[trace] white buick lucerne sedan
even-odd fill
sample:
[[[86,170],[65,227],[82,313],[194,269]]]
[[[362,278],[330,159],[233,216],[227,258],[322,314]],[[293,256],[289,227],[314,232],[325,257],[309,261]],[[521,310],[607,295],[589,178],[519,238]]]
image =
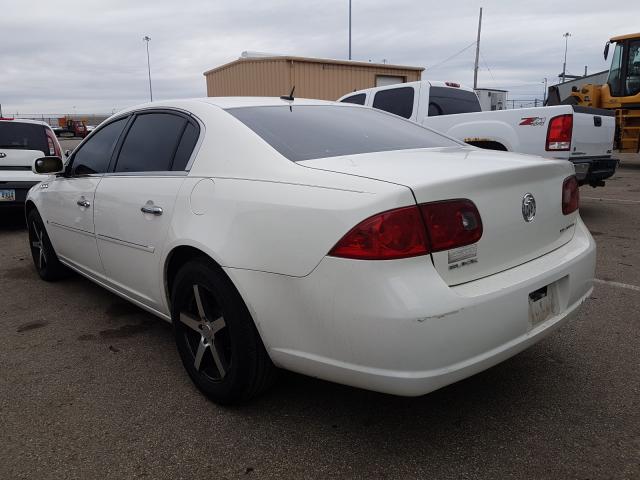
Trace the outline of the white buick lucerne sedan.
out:
[[[243,401],[269,386],[277,367],[357,387],[406,396],[421,395],[481,371],[529,347],[570,318],[592,291],[596,246],[578,213],[578,185],[570,162],[476,149],[388,113],[349,104],[296,99],[248,98],[207,98],[146,104],[120,112],[102,124],[78,146],[64,166],[56,156],[35,160],[33,171],[49,175],[29,192],[26,205],[31,250],[37,271],[44,280],[55,280],[70,268],[174,325],[175,341],[185,369],[199,389],[218,403]]]

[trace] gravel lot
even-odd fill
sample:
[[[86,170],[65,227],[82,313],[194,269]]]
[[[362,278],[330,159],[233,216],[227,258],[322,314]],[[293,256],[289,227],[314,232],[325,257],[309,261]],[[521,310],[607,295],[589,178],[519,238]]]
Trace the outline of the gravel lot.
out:
[[[78,276],[55,284],[42,283],[33,269],[21,214],[0,211],[0,317],[3,330],[0,341],[0,478],[249,478],[326,478],[330,477],[468,479],[485,478],[640,479],[640,158],[626,157],[615,179],[604,188],[583,187],[581,211],[599,246],[597,279],[593,297],[575,321],[525,352],[485,372],[420,398],[407,399],[367,392],[288,373],[282,375],[277,385],[267,394],[240,408],[222,408],[204,399],[191,384],[180,363],[168,325]]]

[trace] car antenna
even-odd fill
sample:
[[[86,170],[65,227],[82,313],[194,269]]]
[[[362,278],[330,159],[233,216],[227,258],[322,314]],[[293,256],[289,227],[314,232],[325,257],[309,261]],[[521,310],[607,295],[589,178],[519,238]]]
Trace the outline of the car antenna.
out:
[[[292,101],[294,100],[294,96],[293,96],[295,89],[295,85],[294,85],[289,95],[287,97],[286,95],[280,96],[280,99],[285,100]]]

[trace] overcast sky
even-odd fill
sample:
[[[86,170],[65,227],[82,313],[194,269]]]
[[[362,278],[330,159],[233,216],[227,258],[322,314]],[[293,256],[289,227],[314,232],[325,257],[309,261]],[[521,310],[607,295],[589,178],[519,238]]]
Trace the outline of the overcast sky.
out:
[[[84,0],[76,2],[16,0],[0,0],[0,102],[5,115],[16,113],[106,113],[148,100],[146,52],[142,37],[149,34],[154,99],[206,96],[204,71],[237,58],[245,50],[345,59],[348,54],[348,0],[305,1],[283,0],[244,1],[200,0]],[[475,41],[479,6],[484,6],[479,86],[509,89],[511,98],[542,98],[544,76],[553,84],[562,68],[564,45],[563,32],[570,31],[567,65],[568,73],[581,74],[587,64],[591,73],[608,68],[601,55],[604,44],[610,36],[639,31],[640,1],[564,0],[513,1],[501,0],[415,0],[411,1],[353,0],[353,59],[427,67],[422,78],[473,83],[474,47],[448,61],[441,63]]]

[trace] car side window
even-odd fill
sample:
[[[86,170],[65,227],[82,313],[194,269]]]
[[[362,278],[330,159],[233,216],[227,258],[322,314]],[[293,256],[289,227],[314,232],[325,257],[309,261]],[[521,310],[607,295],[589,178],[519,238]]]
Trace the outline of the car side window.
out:
[[[175,114],[160,112],[146,113],[137,115],[125,138],[121,148],[115,168],[115,172],[134,172],[167,171],[171,170],[174,156],[179,148],[179,144],[188,121],[183,117]]]
[[[366,94],[362,93],[358,94],[347,97],[340,101],[343,103],[349,103],[361,105],[364,105],[366,98]]]
[[[403,87],[399,88],[389,89],[378,91],[375,95],[373,103],[373,107],[379,109],[392,113],[405,118],[410,118],[413,112],[414,94],[414,89],[411,87]]]
[[[128,118],[122,118],[111,123],[103,127],[92,135],[80,148],[74,155],[72,159],[71,170],[70,175],[77,176],[103,173],[107,170],[113,150],[126,124]]]
[[[176,152],[171,169],[173,171],[184,171],[197,142],[199,135],[199,127],[190,121],[186,125]]]

